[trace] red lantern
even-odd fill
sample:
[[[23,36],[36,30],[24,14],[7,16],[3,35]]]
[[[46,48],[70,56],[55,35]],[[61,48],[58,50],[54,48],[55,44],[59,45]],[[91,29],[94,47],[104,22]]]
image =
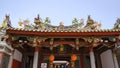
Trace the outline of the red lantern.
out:
[[[74,53],[71,57],[71,60],[74,61],[78,58],[77,57]]]
[[[54,55],[50,55],[49,59],[50,61],[54,61]]]

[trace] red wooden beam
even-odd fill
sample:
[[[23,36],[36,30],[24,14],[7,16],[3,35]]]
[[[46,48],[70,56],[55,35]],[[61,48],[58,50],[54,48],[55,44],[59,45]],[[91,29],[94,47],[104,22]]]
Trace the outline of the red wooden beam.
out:
[[[52,37],[57,37],[55,36],[60,37],[72,37],[85,36],[107,36],[120,35],[120,32],[118,31],[114,31],[108,32],[110,31],[106,32],[102,32],[104,31],[98,32],[47,32],[33,31],[28,31],[14,30],[7,30],[7,32],[6,30],[7,34],[16,35],[27,35],[32,36],[30,35],[35,36],[39,36]]]
[[[52,44],[71,44],[75,45],[75,42],[73,41],[57,41],[59,42],[56,41]],[[40,43],[46,45],[47,44],[51,44],[48,42],[42,42]],[[88,44],[88,42],[79,42],[79,44]]]

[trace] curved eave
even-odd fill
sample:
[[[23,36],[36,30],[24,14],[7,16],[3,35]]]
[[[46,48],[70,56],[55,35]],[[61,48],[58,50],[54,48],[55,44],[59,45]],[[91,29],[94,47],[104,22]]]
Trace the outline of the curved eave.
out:
[[[60,36],[65,37],[63,36],[68,37],[70,37],[75,36],[73,37],[84,36],[107,36],[120,35],[120,30],[97,30],[99,31],[95,30],[91,30],[93,31],[88,30],[87,32],[87,30],[77,31],[43,31],[33,30],[35,31],[31,30],[17,30],[11,29],[7,29],[6,32],[7,34],[16,35],[25,35],[38,36]]]

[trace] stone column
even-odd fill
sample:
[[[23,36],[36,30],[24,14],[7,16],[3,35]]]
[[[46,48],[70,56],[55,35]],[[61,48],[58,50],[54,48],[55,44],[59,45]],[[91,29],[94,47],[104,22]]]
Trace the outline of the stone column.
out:
[[[115,53],[113,51],[113,56],[115,68],[119,68],[117,58]]]
[[[12,68],[13,60],[14,49],[11,54],[9,59],[8,68]]]
[[[37,68],[38,64],[39,51],[39,47],[37,46],[35,46],[34,58],[33,63],[33,68]]]
[[[90,58],[91,68],[96,68],[95,61],[94,52],[93,51],[93,47],[90,47],[90,51],[89,55],[90,53]]]

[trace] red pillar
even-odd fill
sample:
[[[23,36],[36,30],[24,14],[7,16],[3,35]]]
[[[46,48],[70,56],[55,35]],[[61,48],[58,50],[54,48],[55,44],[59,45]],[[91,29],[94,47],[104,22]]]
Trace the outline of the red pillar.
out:
[[[37,46],[35,48],[35,52],[39,52],[40,48],[41,47]]]
[[[3,52],[2,54],[0,51],[0,65],[2,62]]]
[[[92,52],[93,52],[93,47],[91,47],[93,46],[89,47],[89,51]]]
[[[84,57],[81,53],[80,58],[80,68],[84,68]]]
[[[39,68],[41,68],[41,63],[43,63],[44,59],[44,55],[40,55],[39,60],[40,60],[39,63],[40,63],[39,66],[40,64]]]

